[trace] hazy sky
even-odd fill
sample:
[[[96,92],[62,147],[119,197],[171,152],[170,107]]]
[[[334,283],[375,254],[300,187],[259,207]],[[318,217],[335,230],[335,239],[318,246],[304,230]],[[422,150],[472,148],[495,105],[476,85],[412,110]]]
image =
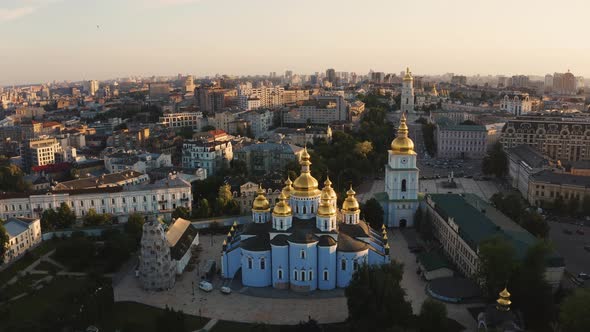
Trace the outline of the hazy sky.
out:
[[[177,73],[202,75],[231,74],[283,73],[287,68],[300,73],[310,73],[332,67],[339,71],[366,73],[370,69],[388,72],[398,72],[409,65],[416,74],[433,74],[449,72],[468,74],[543,74],[570,69],[577,75],[590,76],[590,0],[403,0],[368,0],[360,1],[338,0],[227,0],[0,0],[0,84],[13,84],[59,80],[103,79],[132,75],[172,75]]]

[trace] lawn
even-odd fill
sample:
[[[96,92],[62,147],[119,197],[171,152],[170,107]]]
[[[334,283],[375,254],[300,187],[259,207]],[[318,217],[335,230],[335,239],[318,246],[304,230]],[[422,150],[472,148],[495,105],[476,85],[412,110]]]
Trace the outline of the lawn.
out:
[[[211,331],[214,332],[229,332],[252,331],[279,332],[295,332],[302,331],[306,328],[298,325],[270,325],[258,323],[245,323],[228,321],[222,320],[217,323]],[[324,332],[347,332],[351,330],[348,324],[343,322],[344,323],[323,324],[321,326]]]
[[[46,271],[50,273],[48,274],[54,274],[62,270],[61,269],[61,268],[50,262],[46,261],[41,261],[35,268],[35,270],[42,271]]]
[[[34,262],[41,256],[50,251],[54,249],[56,245],[54,241],[45,241],[31,251],[27,253],[22,257],[11,265],[6,269],[0,272],[0,285],[3,285],[7,282],[13,277],[20,271],[26,268]]]
[[[16,283],[8,285],[0,290],[0,301],[4,301],[12,298],[23,293],[28,292],[31,290],[33,283],[45,277],[45,275],[31,274],[27,274],[27,275],[20,277]]]

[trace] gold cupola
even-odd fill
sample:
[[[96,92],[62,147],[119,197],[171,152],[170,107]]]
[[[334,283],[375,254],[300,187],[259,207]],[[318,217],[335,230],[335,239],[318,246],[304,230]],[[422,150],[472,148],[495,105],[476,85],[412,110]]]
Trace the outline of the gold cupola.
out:
[[[344,201],[342,206],[342,210],[346,212],[354,212],[359,211],[360,207],[358,202],[356,198],[355,197],[355,192],[352,188],[352,184],[347,192],[346,191],[347,197]]]
[[[504,290],[499,293],[499,297],[496,302],[497,302],[496,308],[501,311],[509,311],[510,309],[511,302],[510,298],[511,294],[508,291],[506,287],[505,286]]]
[[[327,191],[329,195],[329,199],[334,200],[338,199],[337,198],[337,195],[334,189],[333,190],[331,179],[330,181],[329,176],[327,176],[326,181],[325,179],[323,191],[325,190]]]
[[[309,154],[306,147],[305,148],[301,155],[300,166],[301,164],[301,174],[293,183],[294,192],[291,194],[300,197],[312,197],[320,195],[320,192],[318,188],[318,181],[311,175],[310,168],[311,163]]]
[[[328,187],[324,187],[321,194],[320,203],[318,210],[318,216],[325,217],[335,216],[337,212],[336,209],[332,203],[331,205],[331,198],[329,190],[330,189],[332,188]]]
[[[279,195],[277,204],[274,206],[273,211],[273,215],[276,216],[289,216],[293,213],[291,208],[286,201],[287,199],[286,195],[282,191]]]
[[[409,67],[407,67],[406,70],[405,77],[404,75],[403,81],[412,81],[413,79],[413,78],[409,69]]]
[[[436,85],[434,82],[431,94],[434,96],[438,96],[439,95],[437,89],[436,90]]]
[[[270,210],[270,206],[269,202],[265,196],[265,192],[261,185],[259,185],[259,188],[257,192],[258,196],[255,199],[253,203],[253,211],[262,212],[269,212]]]
[[[392,152],[399,155],[404,154],[410,155],[411,154],[416,154],[414,151],[414,144],[412,140],[408,136],[408,131],[409,133],[408,127],[406,123],[406,118],[405,113],[402,112],[401,118],[400,120],[400,124],[397,131],[397,137],[392,141],[391,146]]]
[[[293,183],[290,178],[290,176],[288,176],[287,180],[284,182],[285,186],[283,187],[282,192],[285,196],[287,200],[289,198],[294,189],[292,185]]]

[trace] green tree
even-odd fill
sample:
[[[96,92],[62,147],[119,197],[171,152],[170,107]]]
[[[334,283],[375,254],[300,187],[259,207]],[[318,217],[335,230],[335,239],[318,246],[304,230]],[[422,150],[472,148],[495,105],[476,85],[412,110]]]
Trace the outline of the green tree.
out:
[[[558,194],[553,203],[553,208],[554,212],[560,215],[562,215],[566,213],[566,209],[567,207],[564,199],[563,196],[559,195]]]
[[[204,198],[199,201],[198,207],[194,212],[194,216],[197,218],[207,218],[211,216],[211,208],[209,202],[206,198]]]
[[[369,141],[362,141],[364,142],[359,142],[355,144],[355,147],[354,152],[359,155],[365,158],[373,151],[373,146],[371,142]]]
[[[487,295],[492,298],[506,285],[515,266],[515,250],[509,242],[500,237],[493,237],[483,241],[479,245],[479,254],[478,277],[484,284],[484,289]]]
[[[560,321],[563,327],[563,331],[572,332],[585,332],[590,331],[590,289],[579,289],[565,299],[561,306],[560,317]]]
[[[590,216],[590,195],[585,195],[583,198],[581,206],[581,209],[584,216]]]
[[[128,235],[128,236],[136,241],[136,245],[140,242],[143,230],[143,225],[146,219],[141,215],[137,213],[132,213],[129,217],[127,221],[124,226],[124,230]]]
[[[55,256],[57,260],[76,271],[83,271],[88,268],[93,260],[95,252],[95,248],[94,243],[85,237],[72,237],[69,240],[60,242],[56,248]]]
[[[160,332],[164,332],[173,331],[183,332],[187,331],[185,320],[185,317],[182,311],[176,311],[166,306],[164,312],[157,317],[155,322],[156,331]]]
[[[192,139],[193,137],[193,129],[190,127],[182,127],[177,133],[177,135],[185,139]]]
[[[98,214],[95,209],[90,208],[84,218],[83,217],[84,225],[89,226],[98,226],[103,225],[110,222],[111,218],[108,214]]]
[[[76,217],[74,212],[73,212],[68,204],[64,202],[62,202],[56,212],[59,225],[60,228],[70,228],[76,221]]]
[[[30,183],[24,181],[24,174],[22,170],[17,166],[13,164],[5,164],[0,167],[0,191],[11,192],[21,192],[30,191],[31,187]]]
[[[430,123],[426,123],[422,125],[422,131],[425,148],[426,148],[427,152],[430,156],[434,156],[436,153],[436,146],[434,138],[435,126],[435,125]]]
[[[210,125],[205,125],[207,126],[203,126],[201,129],[201,131],[205,132],[207,131],[211,131],[217,129],[214,126]]]
[[[172,214],[172,218],[176,219],[178,218],[189,219],[190,217],[190,210],[187,208],[183,206],[179,206],[174,210]]]
[[[567,201],[567,205],[565,211],[571,216],[577,216],[580,209],[580,203],[579,199],[575,198],[576,197],[572,197]]]
[[[446,331],[447,325],[447,311],[445,305],[437,301],[430,299],[426,299],[422,304],[419,316],[418,317],[418,332],[433,332]]]
[[[403,266],[395,261],[387,265],[363,265],[355,272],[349,285],[345,290],[350,320],[353,328],[369,331],[377,331],[389,329],[395,326],[406,327],[410,325],[412,317],[412,308],[410,302],[406,301],[404,289],[400,285],[403,273]]]
[[[494,175],[499,178],[505,177],[508,173],[508,159],[500,141],[492,146],[484,158],[482,164],[482,172],[485,174],[490,174]]]
[[[552,289],[545,279],[546,259],[551,251],[551,246],[545,241],[540,240],[528,249],[525,257],[522,263],[518,265],[513,273],[513,277],[510,283],[510,287],[512,294],[512,302],[519,308],[523,314],[528,327],[532,328],[535,331],[540,331],[549,325],[555,316],[555,310]]]
[[[41,225],[42,229],[46,231],[53,230],[57,228],[58,228],[58,216],[55,210],[51,209],[44,210],[41,216]]]
[[[530,212],[524,212],[521,218],[521,224],[523,228],[524,228],[532,234],[538,237],[545,238],[548,236],[550,228],[546,220],[537,212],[532,211]]]
[[[363,205],[361,210],[362,216],[367,223],[374,229],[380,231],[383,224],[384,214],[383,209],[379,203],[375,198],[368,199]]]
[[[0,219],[0,265],[5,262],[4,261],[5,255],[8,249],[9,236],[4,226],[4,221]]]

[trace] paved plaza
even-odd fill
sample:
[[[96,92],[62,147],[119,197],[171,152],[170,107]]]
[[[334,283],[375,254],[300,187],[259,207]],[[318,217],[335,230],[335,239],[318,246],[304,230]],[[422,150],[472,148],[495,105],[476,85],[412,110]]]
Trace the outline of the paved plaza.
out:
[[[335,291],[328,295],[317,292],[306,295],[302,294],[293,294],[289,291],[265,289],[259,290],[245,288],[237,289],[232,287],[233,293],[229,295],[222,295],[219,290],[221,279],[214,280],[214,291],[207,293],[199,290],[196,286],[207,260],[212,259],[218,261],[224,236],[202,235],[199,267],[190,272],[185,272],[178,280],[173,290],[159,292],[143,291],[131,268],[115,287],[115,301],[134,301],[161,308],[168,306],[186,313],[210,318],[252,323],[261,322],[272,324],[296,324],[311,317],[321,323],[343,322],[348,316],[347,304],[342,290]],[[412,302],[414,313],[419,313],[421,304],[428,297],[425,293],[426,282],[416,274],[417,267],[416,256],[409,252],[407,241],[398,229],[389,231],[389,240],[391,248],[391,257],[405,264],[402,286],[406,291],[408,299]],[[475,322],[466,309],[471,305],[446,304],[450,319],[455,319],[469,330],[475,329]],[[260,293],[277,292],[272,296],[265,296]],[[240,283],[233,281],[233,286]],[[193,292],[193,281],[195,286]]]
[[[566,270],[575,275],[581,272],[588,273],[590,274],[590,253],[584,249],[584,245],[590,245],[590,227],[574,225],[566,223],[549,222],[550,228],[550,238],[559,254],[564,258],[566,265]],[[578,230],[582,230],[584,234],[579,234],[575,232]],[[572,232],[568,235],[566,231]]]

